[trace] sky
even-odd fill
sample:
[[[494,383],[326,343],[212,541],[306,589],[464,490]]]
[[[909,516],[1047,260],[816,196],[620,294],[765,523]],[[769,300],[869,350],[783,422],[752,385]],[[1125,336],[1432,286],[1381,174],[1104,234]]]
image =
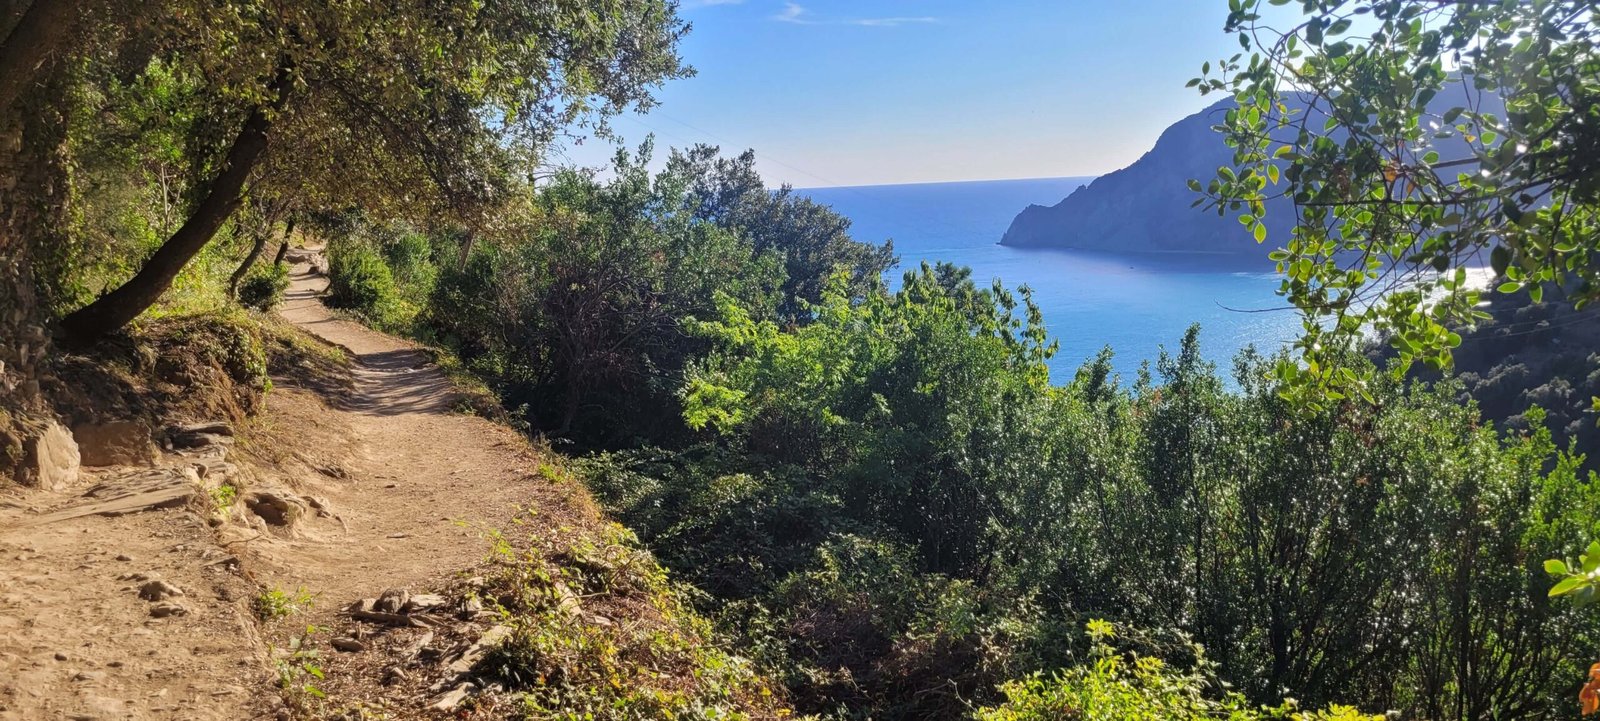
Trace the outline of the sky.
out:
[[[646,115],[630,114],[612,120],[613,129],[630,145],[654,133],[659,151],[701,142],[721,146],[726,154],[754,147],[765,180],[807,187],[1097,175],[1124,167],[1148,150],[1165,127],[1211,103],[1184,86],[1202,64],[1237,52],[1237,41],[1222,32],[1227,0],[682,0],[681,14],[694,27],[679,49],[697,75],[667,83],[657,94],[661,104]],[[593,139],[565,152],[565,161],[588,166],[604,165],[613,150]]]

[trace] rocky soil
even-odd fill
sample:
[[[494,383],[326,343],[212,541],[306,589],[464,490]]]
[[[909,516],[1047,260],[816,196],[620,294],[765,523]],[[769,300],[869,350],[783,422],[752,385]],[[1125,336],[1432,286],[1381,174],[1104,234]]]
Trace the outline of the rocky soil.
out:
[[[0,494],[0,719],[214,719],[283,718],[325,711],[320,686],[337,686],[359,696],[360,683],[404,687],[401,715],[437,716],[458,708],[479,690],[468,671],[494,641],[497,625],[475,602],[469,573],[489,553],[486,535],[532,509],[548,527],[592,524],[598,517],[586,495],[569,484],[551,482],[539,451],[508,427],[460,412],[461,394],[421,349],[333,315],[317,299],[324,284],[311,254],[301,258],[282,317],[348,352],[355,361],[350,382],[279,376],[261,414],[238,429],[208,418],[187,418],[160,429],[109,421],[65,432],[37,456],[39,487]]]

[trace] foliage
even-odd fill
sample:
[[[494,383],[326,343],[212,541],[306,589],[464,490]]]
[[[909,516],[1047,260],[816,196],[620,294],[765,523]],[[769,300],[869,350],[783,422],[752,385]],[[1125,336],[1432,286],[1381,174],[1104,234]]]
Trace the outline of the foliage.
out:
[[[592,446],[624,446],[639,438],[663,441],[682,435],[678,419],[683,373],[691,360],[704,352],[709,342],[684,331],[683,317],[714,315],[719,291],[763,318],[773,318],[798,302],[792,295],[801,285],[821,283],[821,277],[787,277],[786,256],[823,253],[827,262],[858,262],[856,266],[822,266],[823,258],[791,268],[829,275],[837,271],[875,283],[882,252],[843,236],[839,217],[814,205],[804,218],[775,217],[758,232],[743,225],[723,224],[701,211],[711,196],[768,197],[768,190],[746,175],[737,182],[675,161],[653,177],[646,167],[651,150],[648,144],[635,155],[618,154],[612,179],[603,182],[583,173],[563,172],[531,199],[519,232],[505,241],[473,244],[463,265],[442,269],[431,298],[426,330],[488,379],[510,408],[528,407],[533,427]],[[803,224],[825,221],[837,232],[819,237]],[[711,159],[715,152],[700,150],[695,157]]]
[[[290,283],[287,268],[276,264],[259,264],[242,280],[239,290],[239,302],[247,307],[263,311],[270,311],[280,303]]]
[[[1233,721],[1288,719],[1295,721],[1381,721],[1382,716],[1364,715],[1349,707],[1333,706],[1324,711],[1298,712],[1291,701],[1272,709],[1252,707],[1242,696],[1230,692],[1213,699],[1215,682],[1199,670],[1186,672],[1173,668],[1157,657],[1119,654],[1108,642],[1116,636],[1112,625],[1103,621],[1090,621],[1088,627],[1092,642],[1091,663],[1048,676],[1036,675],[1004,685],[1005,703],[978,711],[973,717],[979,721],[1047,721],[1066,718],[1083,719],[1087,721],[1168,720],[1228,718]]]
[[[291,615],[309,611],[314,603],[316,597],[303,587],[292,593],[275,588],[266,588],[254,599],[253,608],[258,618],[265,623]]]
[[[1581,606],[1592,604],[1600,593],[1600,541],[1595,541],[1582,553],[1577,563],[1570,565],[1560,560],[1553,559],[1546,561],[1544,567],[1547,573],[1560,580],[1549,590],[1550,597],[1571,596],[1574,602]]]
[[[335,246],[329,253],[329,286],[325,301],[330,307],[347,309],[368,320],[380,328],[388,328],[403,322],[404,311],[391,270],[377,251],[365,245],[352,243]]]
[[[1372,378],[1331,362],[1369,326],[1388,334],[1404,366],[1415,358],[1445,368],[1461,338],[1451,327],[1483,318],[1463,268],[1485,257],[1504,278],[1500,293],[1526,289],[1539,301],[1546,283],[1558,282],[1579,307],[1600,296],[1594,217],[1599,203],[1594,122],[1600,88],[1592,49],[1600,31],[1587,0],[1467,3],[1420,0],[1341,0],[1302,3],[1299,21],[1280,31],[1262,13],[1289,0],[1231,0],[1227,26],[1247,53],[1203,68],[1204,76],[1190,82],[1205,92],[1230,91],[1238,104],[1218,127],[1235,150],[1234,167],[1223,167],[1206,186],[1192,180],[1219,213],[1233,213],[1263,241],[1268,198],[1292,198],[1296,227],[1272,255],[1284,277],[1281,292],[1307,316],[1299,363],[1283,362],[1276,368],[1288,391],[1313,404],[1361,393]]]
[[[708,625],[694,614],[654,560],[637,548],[632,534],[617,526],[606,526],[595,539],[564,542],[534,538],[525,549],[515,549],[504,535],[497,536],[494,571],[483,593],[493,600],[512,632],[479,666],[479,671],[499,679],[520,696],[522,714],[529,718],[647,721],[663,718],[696,719],[769,719],[789,714],[748,660],[725,652],[716,642]],[[626,618],[626,630],[610,620]]]
[[[1034,311],[1000,288],[980,292],[954,268],[923,268],[909,275],[899,293],[855,301],[827,293],[809,325],[788,328],[756,319],[726,298],[720,318],[690,324],[718,345],[687,377],[684,419],[714,435],[679,452],[639,451],[597,458],[590,467],[592,488],[677,569],[724,601],[729,623],[786,672],[800,709],[886,718],[950,718],[962,708],[955,698],[985,700],[984,668],[1004,676],[1061,666],[1070,623],[1090,613],[1161,633],[1183,632],[1205,645],[1223,678],[1253,703],[1276,704],[1286,694],[1313,704],[1341,702],[1438,718],[1535,717],[1563,707],[1566,683],[1595,652],[1596,619],[1549,602],[1544,572],[1533,562],[1590,536],[1600,519],[1600,484],[1578,474],[1579,457],[1557,456],[1539,413],[1528,414],[1530,432],[1499,439],[1447,382],[1434,388],[1379,376],[1369,391],[1375,403],[1296,408],[1265,370],[1275,361],[1247,353],[1236,360],[1232,391],[1200,355],[1197,331],[1127,388],[1111,373],[1109,352],[1086,364],[1066,386],[1050,386],[1041,364],[1049,351]]]

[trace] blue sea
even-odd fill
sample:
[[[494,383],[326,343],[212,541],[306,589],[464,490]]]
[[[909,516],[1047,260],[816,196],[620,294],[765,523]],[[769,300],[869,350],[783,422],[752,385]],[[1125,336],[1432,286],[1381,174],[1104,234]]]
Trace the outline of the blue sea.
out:
[[[1010,287],[1028,284],[1060,349],[1050,367],[1055,383],[1067,383],[1078,367],[1108,345],[1115,351],[1116,370],[1130,383],[1142,361],[1154,362],[1163,346],[1174,352],[1189,324],[1200,323],[1203,354],[1227,375],[1233,355],[1249,344],[1269,354],[1299,335],[1300,319],[1293,311],[1248,313],[1241,310],[1283,308],[1284,301],[1274,293],[1279,284],[1263,247],[1260,265],[1196,256],[1121,255],[1062,250],[1019,249],[997,245],[1014,216],[1029,204],[1053,205],[1092,178],[1040,179],[807,189],[798,191],[852,219],[852,235],[859,240],[878,242],[892,238],[901,267],[889,272],[891,285],[921,262],[945,261],[972,268],[974,280],[984,287],[997,277]]]

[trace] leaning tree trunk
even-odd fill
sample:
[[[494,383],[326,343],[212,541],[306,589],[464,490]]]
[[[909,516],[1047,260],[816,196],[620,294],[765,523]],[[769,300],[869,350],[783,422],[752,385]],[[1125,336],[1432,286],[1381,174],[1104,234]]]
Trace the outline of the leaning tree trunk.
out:
[[[75,341],[89,341],[121,328],[157,301],[185,266],[210,240],[241,204],[243,188],[250,174],[267,149],[274,115],[281,110],[288,98],[292,67],[285,61],[269,87],[273,100],[270,106],[253,109],[229,151],[222,171],[212,182],[208,192],[182,226],[164,243],[131,280],[64,318],[63,327]]]
[[[237,299],[239,285],[254,265],[264,249],[268,238],[268,233],[257,230],[253,235],[253,240],[251,248],[244,260],[230,276],[228,288],[228,299]]]
[[[283,236],[283,241],[278,250],[274,262],[275,267],[282,267],[291,244],[295,223],[295,219],[292,215],[287,222]]]
[[[0,116],[11,115],[14,104],[29,87],[38,83],[40,71],[52,55],[65,44],[84,9],[82,0],[34,0],[22,13],[0,46]]]

